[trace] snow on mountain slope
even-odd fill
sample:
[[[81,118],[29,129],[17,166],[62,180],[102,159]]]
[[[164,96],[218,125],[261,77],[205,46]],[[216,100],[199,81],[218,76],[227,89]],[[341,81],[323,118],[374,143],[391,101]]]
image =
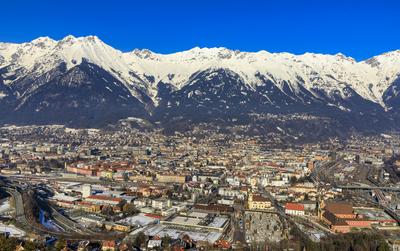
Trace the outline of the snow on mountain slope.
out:
[[[138,90],[149,96],[156,106],[158,93],[157,85],[160,81],[172,84],[176,89],[180,89],[190,82],[190,76],[198,72],[210,69],[226,68],[238,74],[251,89],[264,84],[258,76],[262,75],[276,85],[282,91],[286,83],[294,93],[300,92],[303,87],[318,98],[322,90],[325,95],[333,97],[338,93],[345,99],[348,94],[345,87],[349,87],[365,99],[385,106],[382,97],[383,93],[397,77],[400,71],[400,50],[383,54],[366,61],[358,62],[341,54],[333,55],[328,55],[307,53],[302,55],[294,55],[289,53],[249,52],[234,51],[224,48],[196,48],[186,51],[163,55],[146,50],[135,50],[131,52],[124,53],[109,46],[94,36],[76,38],[72,36],[68,36],[58,42],[47,37],[39,38],[27,43],[18,44],[6,43],[0,43],[0,68],[8,67],[2,76],[5,85],[10,85],[27,75],[38,77],[54,68],[62,62],[66,63],[68,69],[80,64],[84,59],[99,66],[111,74],[127,86],[133,96],[140,98]]]
[[[333,55],[327,55],[307,53],[302,55],[295,55],[287,53],[270,53],[263,51],[253,53],[228,50],[224,48],[195,48],[190,50],[167,55],[153,53],[147,50],[143,51],[136,50],[125,54],[134,70],[143,74],[151,75],[156,78],[156,82],[161,81],[174,84],[177,88],[181,88],[187,83],[190,76],[196,72],[212,68],[227,68],[237,73],[252,87],[262,84],[256,74],[260,73],[272,81],[282,90],[284,82],[289,82],[295,91],[299,90],[298,85],[302,85],[308,90],[319,89],[325,91],[328,95],[337,90],[345,97],[344,88],[349,86],[366,99],[383,105],[382,94],[390,84],[393,78],[387,79],[381,78],[382,70],[372,66],[365,62],[358,62],[341,54]],[[389,57],[393,64],[397,64],[398,67],[390,67],[391,71],[386,74],[392,74],[400,72],[400,59]],[[382,66],[387,68],[390,64]],[[299,77],[304,83],[299,82]]]
[[[94,36],[76,38],[72,36],[68,36],[58,42],[46,37],[36,39],[28,43],[16,44],[4,43],[0,44],[0,54],[3,58],[3,62],[0,65],[0,67],[8,67],[7,75],[15,74],[17,77],[5,82],[6,85],[11,85],[27,75],[31,77],[36,78],[50,71],[58,66],[62,63],[66,63],[67,69],[71,69],[73,67],[81,64],[84,59],[99,66],[127,85],[133,96],[139,96],[135,89],[130,85],[135,82],[135,87],[145,90],[149,87],[138,81],[131,75],[129,66],[125,63],[123,53],[105,44],[101,40]]]
[[[376,71],[371,71],[376,74],[373,79],[374,83],[372,87],[376,92],[382,95],[387,89],[391,83],[397,80],[400,76],[400,49],[395,51],[389,52],[373,57],[372,58],[362,62],[361,63],[369,66]]]

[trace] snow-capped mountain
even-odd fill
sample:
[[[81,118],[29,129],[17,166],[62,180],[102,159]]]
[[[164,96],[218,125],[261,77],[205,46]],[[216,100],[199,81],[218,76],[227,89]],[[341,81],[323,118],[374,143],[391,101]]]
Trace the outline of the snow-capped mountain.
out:
[[[205,119],[248,115],[254,113],[292,113],[297,112],[328,115],[351,118],[362,116],[373,121],[387,119],[395,124],[400,108],[400,51],[393,51],[359,62],[342,54],[330,55],[307,53],[299,56],[287,53],[251,52],[236,51],[223,48],[194,48],[190,50],[171,54],[159,54],[146,50],[136,50],[124,53],[109,46],[95,36],[79,37],[68,36],[58,42],[45,36],[23,44],[0,43],[0,99],[2,122],[48,123],[53,122],[74,124],[78,119],[83,121],[89,117],[94,121],[110,121],[129,116],[145,117],[157,121],[168,121],[175,118],[180,118],[201,121]]]

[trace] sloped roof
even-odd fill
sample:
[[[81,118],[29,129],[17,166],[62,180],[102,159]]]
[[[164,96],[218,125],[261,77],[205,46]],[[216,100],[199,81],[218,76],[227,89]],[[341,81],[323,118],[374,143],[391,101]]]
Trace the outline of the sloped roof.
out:
[[[352,205],[347,203],[330,203],[325,206],[325,210],[330,212],[334,214],[353,214],[354,211]]]
[[[285,209],[291,210],[304,211],[304,206],[303,204],[295,203],[286,203],[285,205]]]

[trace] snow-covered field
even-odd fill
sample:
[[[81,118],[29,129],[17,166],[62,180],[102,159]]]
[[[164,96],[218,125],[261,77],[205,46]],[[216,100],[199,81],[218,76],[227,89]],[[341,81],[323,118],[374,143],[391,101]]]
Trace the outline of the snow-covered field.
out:
[[[10,210],[11,210],[10,205],[8,200],[6,200],[1,204],[0,205],[0,214],[2,214]]]
[[[21,237],[25,236],[26,233],[22,230],[12,225],[6,225],[2,223],[0,223],[0,233],[10,233],[10,236],[15,237]]]

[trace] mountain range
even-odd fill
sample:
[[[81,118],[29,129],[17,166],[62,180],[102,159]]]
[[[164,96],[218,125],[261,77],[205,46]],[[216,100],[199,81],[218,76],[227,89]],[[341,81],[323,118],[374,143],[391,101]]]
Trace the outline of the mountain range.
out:
[[[155,124],[170,127],[180,124],[191,124],[212,122],[245,124],[260,123],[260,118],[273,114],[283,116],[300,115],[318,117],[331,120],[343,130],[349,129],[373,131],[400,130],[400,50],[388,52],[363,61],[357,61],[342,54],[330,55],[307,53],[300,55],[287,53],[245,52],[223,48],[198,48],[170,54],[159,54],[145,49],[122,52],[104,43],[96,36],[78,37],[68,36],[58,41],[44,36],[27,43],[0,43],[0,124],[62,124],[79,127],[100,127],[127,118],[140,118]]]

